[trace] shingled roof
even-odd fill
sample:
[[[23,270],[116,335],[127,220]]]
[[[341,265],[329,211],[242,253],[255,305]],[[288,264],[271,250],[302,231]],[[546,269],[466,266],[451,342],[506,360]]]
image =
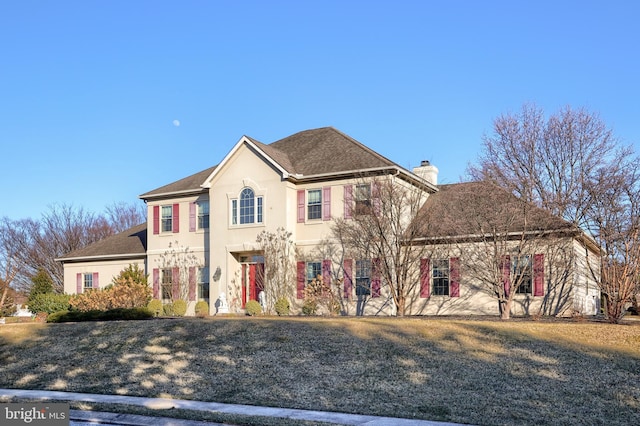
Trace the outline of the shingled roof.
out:
[[[332,127],[326,127],[302,131],[267,145],[261,144],[257,145],[270,157],[291,174],[298,175],[314,175],[346,172],[389,167],[399,167],[397,164],[372,150],[356,140]]]
[[[165,195],[172,195],[178,193],[198,192],[204,190],[201,186],[208,176],[214,171],[217,166],[213,166],[204,170],[179,180],[169,184],[162,186],[139,196],[141,199],[145,199]]]
[[[563,232],[576,233],[580,230],[572,224],[530,203],[526,203],[503,188],[488,182],[470,182],[454,184],[441,185],[438,192],[431,195],[421,209],[417,217],[422,229],[422,236],[426,238],[433,238],[462,237],[490,233],[494,228],[500,232],[516,233],[529,232]]]
[[[323,127],[299,132],[270,144],[265,144],[253,138],[244,135],[243,139],[253,144],[281,168],[289,174],[299,179],[310,176],[351,173],[358,173],[363,171],[390,168],[404,170],[394,162],[379,154],[347,135],[332,127]],[[202,186],[218,166],[214,166],[190,176],[140,195],[142,199],[158,198],[178,194],[203,191]]]
[[[142,257],[146,256],[147,238],[147,224],[143,223],[120,233],[108,237],[68,254],[63,257],[56,259],[63,262],[80,261],[86,261],[92,258],[129,258]]]

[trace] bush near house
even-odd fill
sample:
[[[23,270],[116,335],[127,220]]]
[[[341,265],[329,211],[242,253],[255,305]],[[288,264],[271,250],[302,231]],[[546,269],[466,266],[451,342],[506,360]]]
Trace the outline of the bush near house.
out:
[[[156,317],[160,316],[163,312],[163,305],[161,300],[157,299],[153,299],[148,303],[147,307],[154,315]]]
[[[102,290],[92,290],[82,294],[74,295],[69,302],[72,308],[76,310],[85,312],[95,310],[103,311],[120,308],[139,308],[146,307],[150,301],[152,296],[152,290],[144,283],[135,281],[130,277],[123,277],[117,279],[114,284]]]
[[[81,311],[59,311],[52,314],[47,317],[47,322],[50,323],[75,322],[92,321],[104,321],[127,320],[140,320],[153,318],[154,314],[147,308],[117,308],[104,311],[99,310]]]
[[[69,310],[70,306],[70,296],[65,294],[45,293],[40,293],[29,298],[28,307],[31,312],[36,314],[41,313],[51,314],[55,312]]]
[[[209,313],[209,306],[207,302],[202,300],[196,303],[195,308],[195,312],[196,316],[200,317],[204,317],[208,315]]]
[[[285,316],[289,315],[290,311],[290,303],[288,299],[284,297],[282,297],[276,301],[274,308],[278,316]]]
[[[179,299],[173,302],[173,309],[174,315],[179,316],[181,317],[185,315],[187,310],[187,302],[181,299]]]
[[[250,316],[256,316],[262,313],[262,307],[258,301],[252,300],[250,300],[246,303],[245,308],[246,314]]]

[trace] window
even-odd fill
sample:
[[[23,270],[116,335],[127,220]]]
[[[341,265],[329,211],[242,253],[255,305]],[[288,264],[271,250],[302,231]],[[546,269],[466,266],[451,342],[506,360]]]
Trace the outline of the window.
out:
[[[161,293],[161,297],[164,302],[172,300],[172,268],[164,268],[162,270]]]
[[[209,201],[201,201],[203,202],[198,202],[197,207],[197,225],[198,229],[209,229]]]
[[[433,295],[449,295],[449,259],[443,260],[434,260],[432,269],[433,289]]]
[[[171,205],[161,206],[161,232],[173,232],[173,209]]]
[[[197,296],[198,300],[203,300],[209,302],[209,267],[202,267],[198,269],[197,282]]]
[[[253,190],[247,187],[242,190],[239,199],[231,199],[231,224],[233,225],[242,224],[263,223],[263,198],[260,196],[256,196]]]
[[[307,262],[306,265],[306,282],[308,283],[322,275],[322,263],[320,262]]]
[[[513,285],[517,286],[516,291],[517,294],[532,294],[532,261],[531,256],[526,255],[524,256],[513,256],[511,259]]]
[[[85,291],[93,289],[93,274],[91,273],[86,273],[84,274],[83,275],[83,291]]]
[[[355,273],[356,283],[356,296],[365,295],[371,295],[371,260],[356,260],[356,269]]]
[[[371,208],[371,186],[368,184],[361,184],[356,186],[355,197],[355,215],[365,215],[370,214]]]
[[[322,191],[319,189],[315,190],[308,190],[307,213],[308,211],[307,217],[309,220],[322,218]]]

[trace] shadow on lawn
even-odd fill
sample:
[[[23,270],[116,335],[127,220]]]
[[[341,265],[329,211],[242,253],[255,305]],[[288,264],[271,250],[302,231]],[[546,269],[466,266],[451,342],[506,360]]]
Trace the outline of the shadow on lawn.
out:
[[[544,337],[544,332],[564,324],[534,322],[504,323],[481,321],[379,318],[229,318],[201,319],[188,318],[176,320],[58,324],[33,327],[22,325],[10,326],[30,328],[31,334],[10,331],[10,327],[0,328],[0,387],[37,389],[174,398],[348,412],[480,424],[636,424],[640,423],[640,355],[636,352],[566,343],[560,339]],[[585,327],[604,327],[604,334],[621,329],[611,325],[584,323]],[[640,345],[640,327],[633,327],[627,336]],[[571,323],[568,333],[579,331],[582,324]]]

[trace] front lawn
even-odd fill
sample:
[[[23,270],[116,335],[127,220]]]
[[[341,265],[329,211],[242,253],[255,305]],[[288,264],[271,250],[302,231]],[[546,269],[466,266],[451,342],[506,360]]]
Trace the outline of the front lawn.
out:
[[[640,322],[622,325],[564,320],[502,322],[490,320],[411,318],[229,318],[195,318],[56,324],[8,324],[0,326],[0,387],[160,397],[334,411],[489,425],[596,424],[640,424]]]

